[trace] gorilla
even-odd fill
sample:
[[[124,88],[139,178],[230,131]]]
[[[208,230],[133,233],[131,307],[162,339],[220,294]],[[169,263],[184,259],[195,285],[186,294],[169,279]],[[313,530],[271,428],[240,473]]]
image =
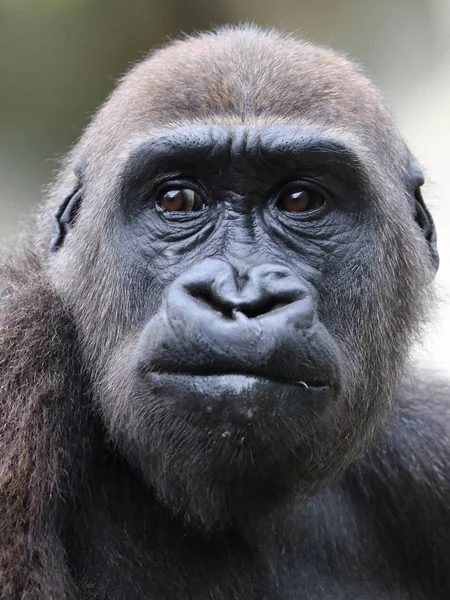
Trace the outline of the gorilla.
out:
[[[3,255],[0,273],[1,517],[2,600],[249,600],[450,599],[450,385],[412,362],[409,355],[434,304],[433,280],[438,263],[434,225],[421,196],[423,174],[403,141],[380,94],[353,63],[332,52],[286,35],[241,25],[173,42],[134,67],[121,81],[64,162],[46,202],[28,231]]]

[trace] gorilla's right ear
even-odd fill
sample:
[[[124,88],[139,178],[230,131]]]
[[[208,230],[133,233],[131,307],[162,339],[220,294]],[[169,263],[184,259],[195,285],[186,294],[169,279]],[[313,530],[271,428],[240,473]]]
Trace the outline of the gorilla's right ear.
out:
[[[54,217],[53,224],[53,231],[49,249],[50,253],[54,253],[62,246],[67,235],[71,228],[74,224],[82,201],[82,181],[84,161],[80,158],[76,162],[74,168],[74,172],[76,176],[76,181],[73,188],[69,194],[60,205]]]

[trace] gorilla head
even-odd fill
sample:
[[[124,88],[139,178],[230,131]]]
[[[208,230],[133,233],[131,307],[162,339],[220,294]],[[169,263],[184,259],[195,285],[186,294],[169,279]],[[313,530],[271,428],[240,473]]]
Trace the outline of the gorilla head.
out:
[[[341,473],[358,452],[387,408],[413,337],[421,321],[437,261],[433,225],[421,198],[422,175],[403,142],[381,97],[355,66],[331,52],[278,34],[246,28],[224,30],[171,44],[135,67],[103,106],[65,164],[42,222],[42,243],[49,250],[44,269],[76,326],[76,338],[81,348],[84,377],[106,435],[162,503],[198,527],[218,528],[298,495],[307,496]],[[49,234],[49,218],[55,222],[52,240]]]

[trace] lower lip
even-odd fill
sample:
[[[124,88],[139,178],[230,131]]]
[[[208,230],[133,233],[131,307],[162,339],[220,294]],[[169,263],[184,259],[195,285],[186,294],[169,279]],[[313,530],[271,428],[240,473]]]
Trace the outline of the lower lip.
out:
[[[220,374],[200,375],[149,372],[145,379],[156,395],[164,394],[164,396],[193,408],[206,409],[208,412],[219,406],[246,414],[254,408],[294,417],[304,411],[312,410],[316,413],[321,412],[335,397],[334,391],[329,386],[310,386],[302,382],[294,383],[275,380],[251,375],[235,374]]]

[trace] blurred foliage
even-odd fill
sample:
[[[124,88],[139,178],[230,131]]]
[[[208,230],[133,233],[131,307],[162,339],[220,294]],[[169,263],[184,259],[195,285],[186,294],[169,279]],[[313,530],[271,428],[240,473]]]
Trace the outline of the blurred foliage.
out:
[[[0,240],[9,233],[10,224],[40,200],[42,186],[51,179],[58,160],[76,140],[96,109],[113,88],[117,79],[134,63],[150,51],[181,32],[188,33],[227,23],[249,21],[290,30],[299,30],[308,38],[326,43],[362,61],[377,83],[397,95],[424,73],[442,52],[436,42],[439,38],[431,27],[432,5],[450,0],[335,0],[192,0],[0,0]]]
[[[0,0],[0,10],[4,9],[21,11],[25,10],[40,11],[52,11],[75,7],[82,7],[90,2],[90,0]]]

